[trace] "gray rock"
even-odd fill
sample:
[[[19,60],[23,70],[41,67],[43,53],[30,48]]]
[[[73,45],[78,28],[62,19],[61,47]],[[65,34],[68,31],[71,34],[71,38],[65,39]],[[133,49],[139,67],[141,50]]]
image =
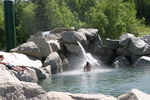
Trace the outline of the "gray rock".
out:
[[[63,69],[64,71],[69,69],[70,68],[69,63],[67,59],[62,52],[60,52],[58,53],[62,61]]]
[[[80,48],[78,44],[73,44],[65,43],[64,45],[67,49],[69,52],[74,53],[79,53],[81,49]]]
[[[60,57],[57,52],[54,52],[50,54],[49,55],[44,62],[44,67],[45,67],[49,65],[51,66],[51,68],[52,74],[56,74],[62,72],[63,72],[63,68],[62,61]]]
[[[129,47],[130,46],[131,38],[135,36],[134,35],[129,33],[125,33],[119,37],[119,44],[123,46]]]
[[[103,43],[100,36],[98,35],[93,41],[89,42],[89,46],[88,44],[89,48],[89,50],[90,52],[95,54],[98,55],[102,55],[104,53],[105,49],[103,45]]]
[[[108,64],[113,63],[111,62],[115,59],[116,55],[114,51],[110,49],[105,49],[105,51],[103,55],[101,57],[102,62],[106,64]]]
[[[0,64],[0,82],[8,81],[7,82],[15,81],[19,82],[18,78],[13,74],[15,73],[13,73],[8,69],[7,68],[5,65]],[[1,91],[1,90],[0,89],[0,91]]]
[[[106,39],[105,40],[105,46],[110,49],[115,50],[120,47],[119,42],[119,40],[112,40],[108,38]]]
[[[150,95],[142,92],[136,89],[133,89],[129,91],[129,92],[118,97],[117,100],[149,100],[150,99]]]
[[[98,29],[86,28],[88,29],[82,28],[77,30],[80,32],[83,32],[86,36],[88,41],[92,41],[93,40],[97,37],[98,33]]]
[[[46,77],[52,76],[51,75],[51,66],[49,65],[45,67],[42,67],[42,68],[46,73]]]
[[[77,44],[77,42],[78,40],[81,44],[86,45],[87,45],[87,39],[84,33],[83,32],[71,31],[70,32],[68,31],[64,32],[62,34],[62,40],[64,43]]]
[[[134,66],[150,66],[150,57],[146,56],[143,56],[139,58],[133,65]]]
[[[0,99],[3,100],[49,100],[47,99],[43,99],[46,98],[46,94],[45,96],[46,92],[43,90],[42,89],[42,88],[35,83],[21,82],[0,82]]]
[[[38,79],[43,79],[47,77],[46,72],[41,68],[33,68],[36,72],[36,74]]]
[[[49,43],[51,47],[53,52],[62,51],[64,50],[62,42],[58,40],[51,40],[47,42]]]
[[[133,55],[131,55],[131,64],[133,64],[142,56]]]
[[[28,68],[23,72],[19,72],[13,71],[13,72],[20,81],[30,82],[37,83],[38,82],[38,78],[35,70],[30,68]]]
[[[121,55],[126,56],[131,56],[132,54],[131,50],[129,49],[131,48],[121,47],[117,49],[116,52],[117,56],[123,56]]]
[[[126,57],[122,56],[118,56],[120,57],[116,57],[113,63],[113,66],[118,67],[125,67],[130,65],[130,62],[129,61]]]
[[[150,45],[150,35],[145,35],[139,38],[142,40],[149,45]]]
[[[41,53],[39,49],[35,43],[31,41],[29,42],[24,43],[16,48],[10,50],[10,52],[14,52],[21,53],[35,57],[39,59],[41,59]]]
[[[49,92],[48,94],[50,98],[50,100],[54,99],[57,100],[118,100],[116,98],[111,96],[100,94],[78,94],[80,93],[76,94],[67,93],[59,92]]]
[[[49,54],[53,52],[51,46],[50,45],[46,40],[43,34],[41,33],[43,32],[39,32],[30,37],[27,41],[33,41],[38,47],[41,53],[41,56],[44,58],[46,58]]]
[[[138,55],[150,54],[150,45],[147,44],[142,40],[138,37],[135,37],[131,39],[131,50],[133,54]]]
[[[44,35],[46,40],[46,41],[53,40],[58,40],[62,41],[62,33],[54,33],[56,34],[52,34]]]
[[[66,28],[62,27],[58,27],[54,29],[49,33],[51,34],[58,33],[62,33],[64,31],[75,31],[75,28],[74,27]]]
[[[38,59],[24,54],[16,53],[1,52],[0,51],[0,55],[4,55],[5,60],[11,64],[14,65],[19,66],[30,67],[34,67],[38,68],[42,66],[42,62]]]

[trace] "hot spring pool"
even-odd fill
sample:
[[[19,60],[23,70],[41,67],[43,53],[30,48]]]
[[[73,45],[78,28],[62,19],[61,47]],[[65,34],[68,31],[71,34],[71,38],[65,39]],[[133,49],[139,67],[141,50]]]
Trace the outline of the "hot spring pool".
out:
[[[132,89],[137,89],[143,92],[150,94],[150,84],[149,86],[150,80],[150,69],[146,69],[130,68],[101,68],[97,69],[93,70],[95,71],[88,72],[84,72],[81,70],[77,70],[65,72],[55,75],[54,75],[49,78],[42,80],[41,79],[38,83],[44,90],[48,92],[51,91],[68,92],[73,93],[95,94],[102,94],[114,96],[116,97],[129,91]]]

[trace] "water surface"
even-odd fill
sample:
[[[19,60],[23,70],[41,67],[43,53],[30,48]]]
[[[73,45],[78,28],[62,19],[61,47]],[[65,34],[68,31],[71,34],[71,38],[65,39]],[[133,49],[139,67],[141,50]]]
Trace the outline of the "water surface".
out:
[[[116,97],[129,91],[132,89],[137,89],[143,92],[150,94],[150,84],[149,86],[150,80],[150,69],[146,69],[130,68],[100,68],[98,69],[93,70],[95,71],[88,72],[84,72],[81,70],[70,71],[61,73],[60,74],[54,75],[49,78],[42,80],[40,80],[38,84],[42,86],[42,88],[48,92],[51,91],[67,92],[74,93],[94,94],[102,94],[114,96]]]

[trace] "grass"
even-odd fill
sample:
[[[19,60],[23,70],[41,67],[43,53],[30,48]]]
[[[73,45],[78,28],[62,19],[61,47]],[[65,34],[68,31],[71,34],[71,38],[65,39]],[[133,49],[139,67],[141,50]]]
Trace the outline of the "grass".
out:
[[[141,26],[137,29],[140,29],[138,30],[139,32],[139,36],[147,35],[150,34],[150,25],[149,27]]]

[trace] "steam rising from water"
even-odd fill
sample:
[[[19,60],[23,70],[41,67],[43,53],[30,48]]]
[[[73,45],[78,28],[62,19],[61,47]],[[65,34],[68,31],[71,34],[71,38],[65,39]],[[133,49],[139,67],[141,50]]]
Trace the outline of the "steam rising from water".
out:
[[[100,68],[102,69],[97,69],[87,72],[83,72],[85,71],[81,70],[67,71],[62,73],[56,74],[59,75],[64,76],[68,76],[73,75],[71,76],[75,75],[74,76],[78,75],[82,75],[89,74],[90,75],[91,73],[91,75],[99,73],[103,73],[112,71],[114,70],[110,69]]]

